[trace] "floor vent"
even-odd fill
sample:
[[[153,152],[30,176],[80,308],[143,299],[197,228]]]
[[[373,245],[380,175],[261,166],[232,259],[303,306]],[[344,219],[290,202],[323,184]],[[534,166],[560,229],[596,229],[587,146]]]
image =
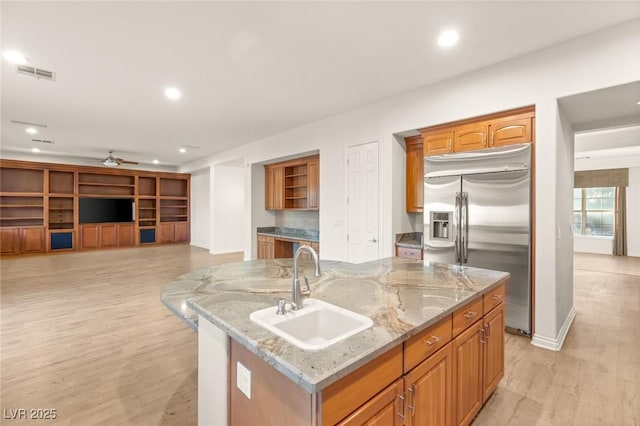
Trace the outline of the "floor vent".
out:
[[[46,70],[39,68],[23,65],[17,65],[17,72],[21,74],[28,75],[35,78],[40,79],[55,81],[55,73],[51,71]]]
[[[32,139],[33,142],[49,144],[54,144],[54,141],[50,140],[36,139]]]

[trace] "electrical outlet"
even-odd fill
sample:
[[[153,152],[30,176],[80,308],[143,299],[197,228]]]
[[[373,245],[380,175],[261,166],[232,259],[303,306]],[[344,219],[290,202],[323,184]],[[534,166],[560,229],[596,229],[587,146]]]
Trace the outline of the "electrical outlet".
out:
[[[237,375],[236,380],[237,388],[249,399],[251,399],[251,371],[244,366],[244,365],[237,361]]]

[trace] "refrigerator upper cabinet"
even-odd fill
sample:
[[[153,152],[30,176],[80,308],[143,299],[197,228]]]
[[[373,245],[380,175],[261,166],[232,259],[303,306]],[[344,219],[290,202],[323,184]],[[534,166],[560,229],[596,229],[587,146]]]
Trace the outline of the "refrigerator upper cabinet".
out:
[[[444,176],[446,177],[424,178],[424,240],[425,256],[430,261],[445,263],[456,263],[456,249],[458,230],[457,197],[461,190],[461,176]]]

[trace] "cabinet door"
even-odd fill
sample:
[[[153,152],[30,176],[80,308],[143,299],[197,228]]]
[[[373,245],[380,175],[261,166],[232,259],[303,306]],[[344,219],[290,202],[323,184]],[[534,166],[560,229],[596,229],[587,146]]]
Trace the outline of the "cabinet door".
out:
[[[284,206],[284,166],[265,166],[265,209],[270,210],[282,210]]]
[[[457,127],[455,130],[454,145],[454,151],[459,152],[486,148],[488,144],[487,139],[488,129],[488,125],[485,121],[481,123],[475,123]]]
[[[307,183],[308,187],[308,209],[319,209],[319,160],[313,160],[308,162],[308,179]]]
[[[165,223],[160,223],[159,228],[159,237],[158,239],[159,243],[170,243],[174,242],[174,227],[172,222],[163,222]]]
[[[424,152],[422,138],[420,137],[417,139],[408,139],[406,145],[406,208],[407,212],[423,212],[423,196],[424,188],[423,184],[424,178]]]
[[[20,251],[19,241],[20,228],[16,227],[14,228],[0,228],[0,254],[5,255],[14,254],[18,254]]]
[[[118,235],[117,233],[118,229],[118,225],[100,225],[100,247],[105,248],[114,247],[118,247]]]
[[[184,243],[189,242],[190,238],[189,237],[190,226],[188,222],[183,221],[181,222],[174,222],[174,242],[179,243]]]
[[[463,332],[454,340],[453,349],[453,383],[454,395],[453,399],[454,425],[469,425],[482,406],[482,354],[481,331],[482,321],[478,321]]]
[[[22,228],[20,240],[21,240],[21,253],[43,253],[45,250],[45,234],[44,227],[28,227]]]
[[[423,142],[424,156],[442,154],[452,152],[453,148],[453,143],[454,133],[452,129],[451,131],[445,131],[433,133],[423,133]]]
[[[405,396],[406,400],[405,419],[407,426],[450,426],[452,422],[452,372],[453,368],[452,355],[452,343],[449,343],[420,364],[405,376]]]
[[[118,226],[118,247],[130,247],[135,246],[135,228],[133,224],[122,224]]]
[[[404,383],[403,379],[399,379],[378,394],[338,424],[340,426],[402,426],[402,422],[403,408],[399,396],[403,393]]]
[[[82,225],[80,228],[80,243],[81,249],[92,249],[100,247],[100,242],[99,225]]]
[[[505,318],[505,305],[502,303],[485,316],[484,323],[485,334],[484,353],[483,395],[483,404],[487,400],[497,387],[498,384],[504,375],[504,340]]]
[[[514,117],[509,117],[493,120],[490,123],[490,147],[497,147],[512,144],[531,142],[533,140],[532,133],[532,116],[516,116]]]
[[[267,259],[271,259],[275,258],[275,245],[273,241],[267,241],[269,242],[265,242],[265,258]]]

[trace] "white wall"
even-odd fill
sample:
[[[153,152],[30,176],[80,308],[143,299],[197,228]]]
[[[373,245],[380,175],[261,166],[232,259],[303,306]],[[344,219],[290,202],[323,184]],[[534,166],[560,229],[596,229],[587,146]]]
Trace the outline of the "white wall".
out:
[[[238,252],[244,250],[244,235],[245,229],[244,225],[245,213],[245,168],[241,167],[222,165],[217,165],[213,168],[212,185],[212,198],[213,224],[210,239],[211,254]]]
[[[629,168],[629,185],[627,189],[627,255],[630,256],[640,257],[640,167],[636,167],[632,168]]]
[[[211,196],[210,185],[210,167],[205,168],[205,169],[193,172],[191,176],[190,216],[191,226],[191,245],[207,249],[210,249],[209,232],[210,228],[209,224],[211,219],[210,212],[210,200]]]
[[[360,142],[380,140],[380,177],[381,187],[380,200],[383,210],[380,241],[383,256],[392,256],[394,234],[408,228],[405,207],[396,182],[404,177],[404,151],[398,147],[394,134],[404,131],[531,104],[536,104],[536,202],[536,335],[552,340],[558,339],[558,330],[566,319],[556,317],[566,311],[565,295],[556,293],[559,283],[565,279],[565,267],[557,266],[571,253],[570,244],[556,243],[557,226],[569,226],[565,206],[558,206],[559,193],[556,189],[557,180],[568,175],[557,167],[569,166],[566,158],[558,161],[557,143],[564,133],[559,127],[557,98],[634,81],[640,73],[640,62],[637,58],[637,47],[640,42],[640,23],[636,21],[577,39],[506,62],[397,96],[245,145],[187,165],[183,170],[187,171],[221,163],[239,157],[252,164],[305,151],[320,150],[320,242],[324,259],[345,259],[345,178],[344,173],[345,147]],[[253,176],[245,185],[245,191],[265,191],[263,186],[255,187]],[[247,251],[255,254],[255,242],[245,237]],[[249,218],[245,222],[245,233],[251,233],[254,223]],[[262,214],[263,209],[254,203],[252,215]]]
[[[605,254],[611,255],[613,252],[613,237],[599,236],[594,236],[574,234],[574,252]]]

